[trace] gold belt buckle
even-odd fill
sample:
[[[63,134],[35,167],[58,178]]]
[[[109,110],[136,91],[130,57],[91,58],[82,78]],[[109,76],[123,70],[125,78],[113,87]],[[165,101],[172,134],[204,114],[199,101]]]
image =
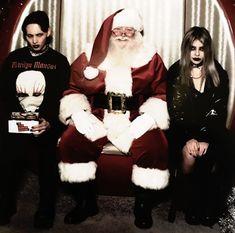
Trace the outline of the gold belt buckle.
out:
[[[126,112],[126,96],[125,94],[110,92],[107,93],[108,101],[108,113],[120,113],[125,114]],[[120,108],[122,109],[118,110],[113,109],[113,101],[112,97],[120,97],[121,101],[121,105]]]

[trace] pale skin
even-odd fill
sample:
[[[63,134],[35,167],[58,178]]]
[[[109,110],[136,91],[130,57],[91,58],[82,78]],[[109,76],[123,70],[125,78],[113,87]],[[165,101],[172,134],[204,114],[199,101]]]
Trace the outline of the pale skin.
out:
[[[47,32],[42,31],[40,25],[36,24],[28,24],[26,28],[26,41],[28,42],[28,46],[30,47],[33,52],[38,53],[44,50],[46,46],[46,41],[48,36],[49,37],[51,34],[51,29],[49,28]],[[38,125],[33,126],[31,130],[36,138],[38,136],[40,135],[50,128],[50,124],[46,119],[42,118],[40,118],[39,123]]]
[[[184,173],[187,174],[191,172],[193,170],[195,162],[197,158],[202,156],[205,155],[209,146],[209,143],[205,142],[200,142],[195,139],[189,139],[191,140],[187,141],[182,150],[182,157],[183,155],[182,164],[182,168]]]
[[[133,36],[134,38],[135,32],[136,30],[134,28],[130,27],[117,27],[112,30],[112,35],[115,39],[115,40],[119,42],[120,49],[121,48],[125,48],[125,47],[128,43]]]
[[[49,37],[51,34],[51,29],[49,28],[47,32],[42,31],[40,25],[36,24],[28,24],[26,28],[26,41],[27,41],[30,48],[36,53],[40,52],[44,50],[46,46],[46,41],[48,36]]]
[[[195,162],[197,158],[202,156],[205,155],[209,146],[209,143],[205,142],[201,142],[195,139],[191,139],[187,141],[182,150],[182,158],[183,156],[182,163],[182,168],[184,173],[187,174],[191,172],[193,170]],[[190,53],[190,59],[193,64],[197,66],[198,65],[203,62],[204,56],[204,47],[202,43],[198,40],[194,40],[196,41],[193,41]],[[201,73],[201,69],[196,68],[192,68],[191,73],[192,77],[201,77],[193,79],[194,86],[198,91],[200,88],[200,92],[204,92],[204,86],[199,88],[199,83],[201,86],[201,80],[203,77]]]
[[[203,62],[204,58],[204,45],[198,40],[194,40],[191,47],[190,55],[190,59],[193,65],[194,64],[196,66],[200,65]],[[194,77],[193,80],[194,86],[198,91],[202,93],[204,90],[205,84],[205,80],[203,74],[203,67],[202,65],[198,67],[193,67],[191,71],[191,76]]]

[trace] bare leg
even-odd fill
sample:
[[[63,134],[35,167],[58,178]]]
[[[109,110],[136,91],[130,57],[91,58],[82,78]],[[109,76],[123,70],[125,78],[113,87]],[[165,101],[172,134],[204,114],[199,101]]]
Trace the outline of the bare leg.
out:
[[[182,170],[184,174],[190,174],[193,170],[195,163],[196,159],[197,158],[192,155],[186,150],[186,146],[184,146],[182,152]]]

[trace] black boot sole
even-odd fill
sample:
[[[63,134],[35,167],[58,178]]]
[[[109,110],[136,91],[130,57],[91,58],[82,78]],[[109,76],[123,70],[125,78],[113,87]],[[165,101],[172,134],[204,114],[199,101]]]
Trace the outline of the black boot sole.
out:
[[[98,208],[91,210],[93,211],[88,211],[87,209],[83,208],[75,208],[65,216],[64,221],[65,224],[79,224],[84,221],[89,217],[92,217],[98,214]]]

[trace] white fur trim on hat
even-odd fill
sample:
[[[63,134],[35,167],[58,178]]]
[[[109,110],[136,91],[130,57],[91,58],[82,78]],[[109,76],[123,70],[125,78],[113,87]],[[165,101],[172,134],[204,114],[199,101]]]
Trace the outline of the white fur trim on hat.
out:
[[[83,72],[83,73],[85,77],[86,78],[90,80],[91,80],[97,77],[99,73],[99,70],[96,68],[89,66],[87,66]],[[90,60],[92,51],[92,45],[91,43],[87,43],[84,50],[86,56],[88,60]]]
[[[148,100],[141,105],[139,110],[140,114],[146,113],[150,115],[155,121],[158,127],[163,130],[168,129],[169,125],[169,116],[168,112],[167,105],[166,101],[164,101],[158,98],[152,97],[151,96]]]
[[[75,93],[73,94],[65,95],[60,101],[60,109],[59,118],[62,123],[67,124],[69,123],[69,119],[73,113],[75,113],[81,110],[87,111],[90,112],[91,110],[90,104],[87,98],[84,94],[79,94]]]
[[[87,163],[65,163],[61,162],[58,164],[60,176],[61,181],[73,183],[76,182],[86,182],[90,180],[94,180],[96,176],[95,177],[97,165],[94,161],[91,161]]]
[[[139,13],[136,9],[130,8],[126,8],[114,16],[112,28],[121,27],[132,27],[136,30],[138,31],[142,31],[143,30],[143,26],[142,19]]]
[[[85,68],[84,72],[83,72],[85,77],[90,80],[91,80],[97,77],[99,73],[99,70],[96,68],[89,66]]]
[[[163,189],[168,186],[169,181],[169,177],[170,175],[168,170],[163,170],[151,168],[146,168],[138,167],[137,165],[133,165],[132,172],[132,182],[136,185],[146,189],[158,190]]]

